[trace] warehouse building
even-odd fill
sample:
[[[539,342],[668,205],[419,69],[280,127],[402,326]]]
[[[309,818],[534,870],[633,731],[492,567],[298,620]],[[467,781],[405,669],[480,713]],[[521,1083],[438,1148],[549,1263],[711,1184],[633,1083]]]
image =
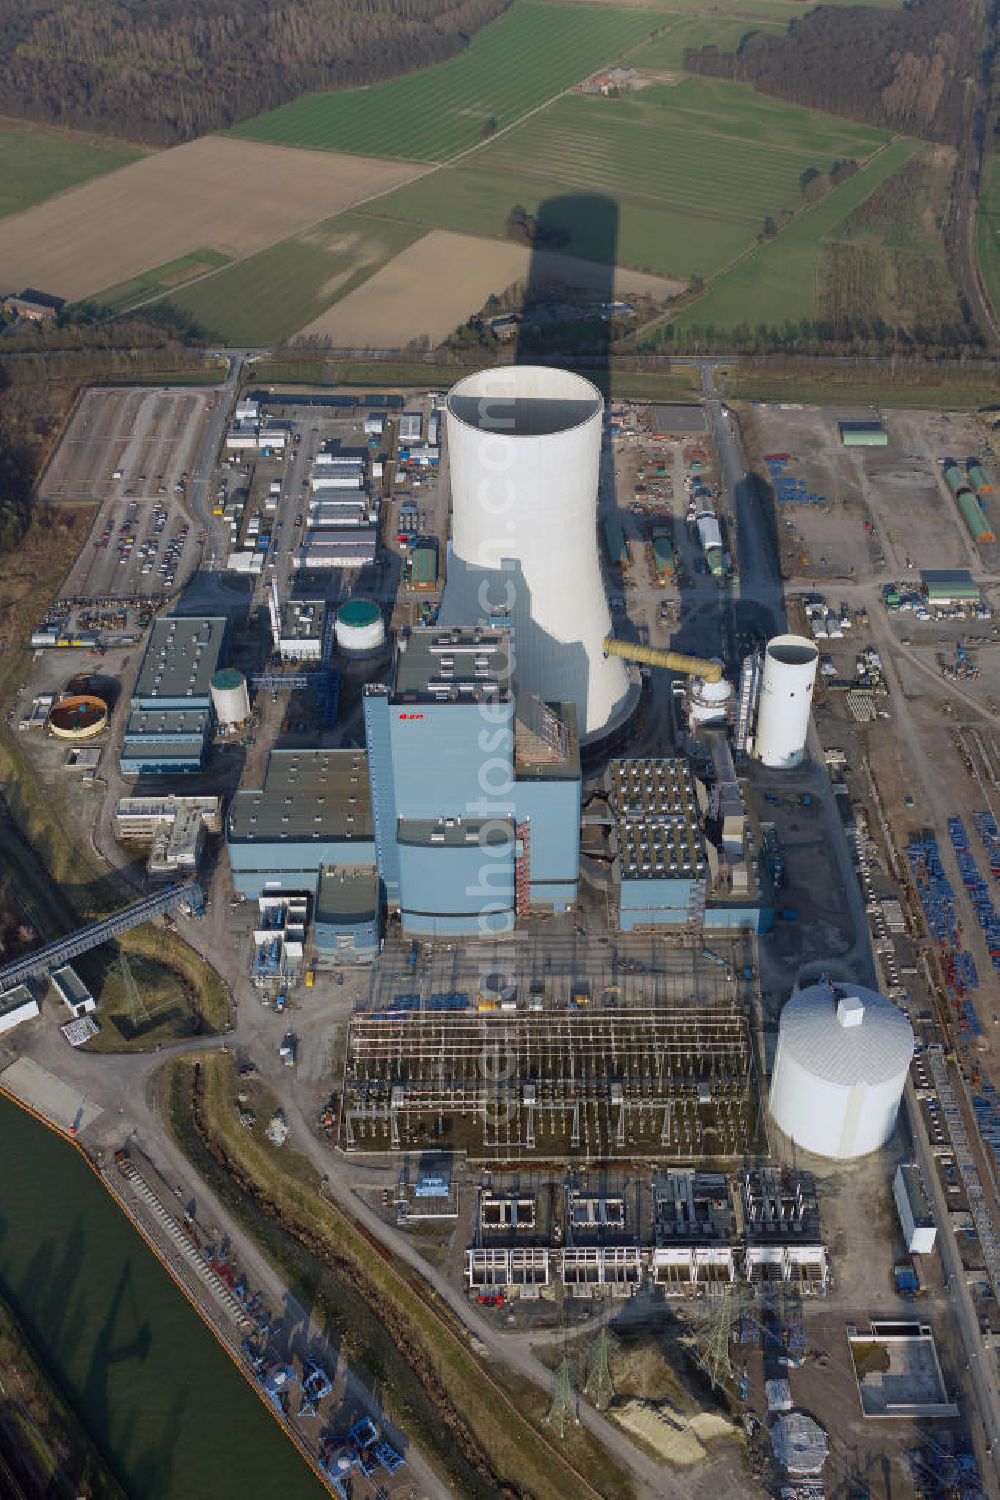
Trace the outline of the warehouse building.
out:
[[[921,581],[927,604],[946,607],[958,604],[970,604],[979,605],[981,601],[981,590],[969,570],[921,570]]]
[[[353,750],[271,750],[262,787],[259,791],[241,790],[232,799],[227,820],[227,845],[235,890],[250,899],[270,894],[316,895],[322,870],[349,866],[376,866],[366,754]]]
[[[126,776],[192,774],[201,771],[212,722],[211,682],[219,667],[227,634],[225,617],[165,617],[155,621],[132,694],[120,758],[121,773]]]
[[[373,562],[377,552],[378,528],[374,525],[353,525],[310,529],[306,531],[302,546],[293,556],[293,566],[298,570],[345,568],[359,568]]]

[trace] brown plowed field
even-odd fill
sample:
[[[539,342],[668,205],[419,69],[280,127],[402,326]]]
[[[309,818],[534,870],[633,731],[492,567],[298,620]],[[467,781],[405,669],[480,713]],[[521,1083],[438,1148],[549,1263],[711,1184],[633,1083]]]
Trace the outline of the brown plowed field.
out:
[[[204,247],[238,259],[373,196],[406,183],[426,169],[416,164],[292,149],[212,135],[150,156],[0,223],[0,259],[6,286],[31,285],[69,300],[79,300]]]
[[[400,347],[426,334],[435,345],[482,307],[488,296],[527,279],[533,256],[529,248],[512,243],[438,230],[428,233],[302,330],[303,334],[328,336],[340,347]],[[545,252],[535,256],[533,279],[536,285],[591,287],[602,297],[608,296],[608,269],[574,257]],[[639,292],[662,299],[680,289],[681,283],[617,267],[613,275],[616,296]]]

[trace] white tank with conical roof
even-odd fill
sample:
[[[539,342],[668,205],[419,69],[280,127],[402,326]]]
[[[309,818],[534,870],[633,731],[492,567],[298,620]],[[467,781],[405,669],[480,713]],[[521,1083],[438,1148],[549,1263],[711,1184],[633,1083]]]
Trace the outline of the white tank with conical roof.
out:
[[[778,1127],[797,1145],[824,1158],[845,1160],[861,1157],[885,1145],[893,1133],[914,1047],[914,1036],[907,1016],[886,997],[865,987],[826,978],[792,995],[782,1011],[770,1093],[770,1111]]]

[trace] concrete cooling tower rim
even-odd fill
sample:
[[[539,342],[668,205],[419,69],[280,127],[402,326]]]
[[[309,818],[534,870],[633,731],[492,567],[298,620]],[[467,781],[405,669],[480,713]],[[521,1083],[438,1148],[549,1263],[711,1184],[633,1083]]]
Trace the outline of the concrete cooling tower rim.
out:
[[[584,427],[603,407],[603,399],[598,388],[585,378],[572,372],[541,366],[513,366],[477,372],[463,379],[448,393],[447,408],[452,418],[466,428],[494,437],[515,439],[519,442],[542,439]]]
[[[800,637],[792,635],[774,637],[767,645],[767,654],[781,664],[791,666],[805,666],[817,659],[819,652],[816,646]]]

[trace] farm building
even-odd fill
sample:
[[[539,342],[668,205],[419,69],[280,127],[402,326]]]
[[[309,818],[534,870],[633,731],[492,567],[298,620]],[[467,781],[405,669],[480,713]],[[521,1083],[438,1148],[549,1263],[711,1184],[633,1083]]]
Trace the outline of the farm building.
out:
[[[18,318],[36,322],[53,320],[65,305],[64,300],[27,287],[21,294],[12,294],[4,297],[2,304],[4,311],[11,313]]]
[[[877,421],[846,421],[838,424],[842,444],[846,447],[884,447],[888,445],[888,435],[883,424]]]

